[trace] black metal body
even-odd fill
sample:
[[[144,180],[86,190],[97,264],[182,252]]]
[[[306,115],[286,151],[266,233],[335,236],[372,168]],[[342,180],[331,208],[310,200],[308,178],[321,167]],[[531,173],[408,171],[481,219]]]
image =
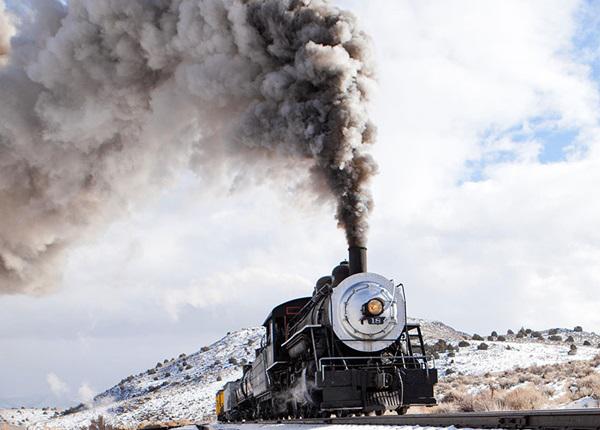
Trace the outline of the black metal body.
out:
[[[319,281],[312,297],[297,298],[274,308],[263,324],[266,331],[260,348],[256,350],[256,358],[252,365],[245,366],[242,379],[225,387],[226,409],[219,419],[225,421],[295,417],[312,417],[375,412],[379,414],[387,410],[394,410],[403,415],[410,405],[434,405],[433,387],[437,380],[437,372],[425,356],[423,340],[419,325],[405,325],[399,338],[390,340],[390,346],[376,352],[362,352],[348,346],[348,342],[337,338],[332,327],[331,293],[337,284]],[[366,269],[366,249],[358,247],[350,247],[349,275]]]
[[[398,350],[404,345],[405,353],[394,357],[391,353],[372,355],[350,351],[336,340],[328,328],[305,325],[299,330],[290,332],[290,324],[301,305],[310,304],[310,298],[302,298],[285,303],[275,308],[264,324],[266,329],[263,346],[256,351],[256,361],[251,365],[245,366],[244,374],[239,382],[227,384],[226,388],[236,389],[234,396],[237,406],[230,408],[226,415],[218,418],[223,421],[237,421],[261,418],[266,419],[289,417],[311,417],[335,414],[382,412],[391,409],[403,414],[410,405],[434,405],[433,387],[437,380],[437,370],[429,367],[425,357],[422,337],[419,325],[408,325],[397,345]]]

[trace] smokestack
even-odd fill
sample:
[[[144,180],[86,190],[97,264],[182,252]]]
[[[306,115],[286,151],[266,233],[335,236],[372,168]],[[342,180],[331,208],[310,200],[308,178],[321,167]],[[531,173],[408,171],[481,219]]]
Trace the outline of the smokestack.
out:
[[[360,246],[350,246],[348,250],[349,252],[349,261],[350,275],[367,271],[367,253],[366,255],[367,248]]]

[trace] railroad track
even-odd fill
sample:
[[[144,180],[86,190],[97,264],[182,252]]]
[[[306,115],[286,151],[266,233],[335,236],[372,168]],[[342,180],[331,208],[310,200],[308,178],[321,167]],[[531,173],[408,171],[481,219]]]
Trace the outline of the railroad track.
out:
[[[577,409],[575,410],[551,410],[517,411],[439,414],[421,414],[397,416],[392,415],[386,416],[336,418],[302,419],[267,421],[252,421],[241,423],[234,423],[222,424],[218,423],[197,425],[196,427],[201,430],[236,429],[242,430],[245,424],[304,424],[311,425],[325,424],[348,425],[385,425],[398,426],[407,425],[416,426],[446,427],[453,426],[458,428],[507,429],[562,430],[600,430],[600,409]]]

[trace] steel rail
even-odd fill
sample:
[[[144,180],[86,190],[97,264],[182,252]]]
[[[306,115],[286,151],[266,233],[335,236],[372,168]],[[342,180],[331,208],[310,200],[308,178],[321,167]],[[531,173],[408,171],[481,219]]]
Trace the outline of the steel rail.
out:
[[[600,430],[600,409],[569,409],[567,410],[542,410],[487,412],[453,413],[449,414],[411,414],[399,416],[392,415],[337,418],[314,418],[281,420],[249,421],[237,423],[213,423],[197,425],[200,430],[237,429],[243,429],[244,424],[301,424],[314,425],[325,424],[348,425],[367,425],[398,426],[409,425],[414,426],[445,427],[453,426],[457,428],[557,430]]]

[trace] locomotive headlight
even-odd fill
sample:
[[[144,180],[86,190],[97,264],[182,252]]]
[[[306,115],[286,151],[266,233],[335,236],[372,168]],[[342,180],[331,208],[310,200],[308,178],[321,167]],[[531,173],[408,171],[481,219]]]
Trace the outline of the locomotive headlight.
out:
[[[370,315],[374,316],[378,316],[382,314],[384,309],[384,305],[382,300],[376,298],[368,301],[365,308],[366,312]]]

